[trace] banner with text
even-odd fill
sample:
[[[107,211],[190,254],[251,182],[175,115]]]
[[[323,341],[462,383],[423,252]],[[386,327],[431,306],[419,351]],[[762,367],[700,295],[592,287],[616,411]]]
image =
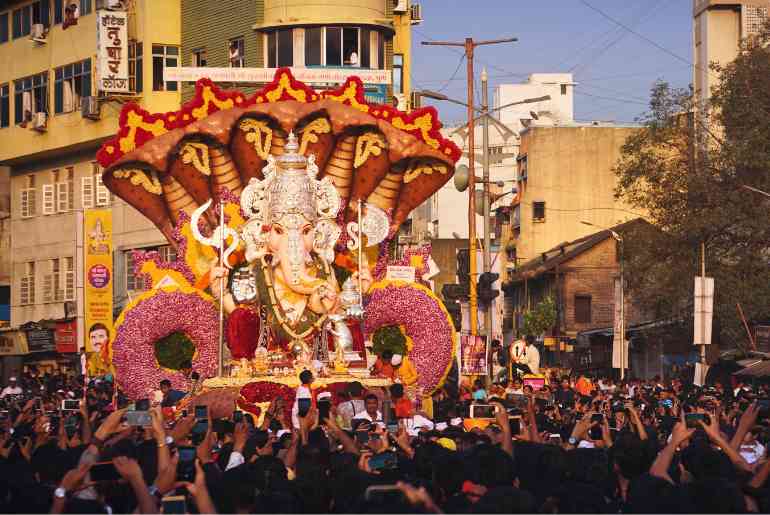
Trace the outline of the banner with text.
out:
[[[97,47],[96,70],[96,85],[98,91],[107,92],[129,92],[128,45],[128,26],[127,13],[118,11],[97,10]]]
[[[167,82],[179,81],[186,82],[194,82],[202,78],[207,78],[216,82],[268,83],[273,81],[277,68],[206,67],[165,67],[163,71],[163,80]],[[309,84],[342,84],[350,77],[354,76],[359,77],[364,84],[379,84],[386,85],[391,83],[391,72],[387,70],[378,70],[355,68],[318,68],[290,67],[291,73],[297,80]]]
[[[113,278],[112,255],[112,215],[111,210],[89,209],[84,212],[84,257],[85,337],[84,345],[87,353],[101,353],[103,345],[106,345],[113,332]],[[92,337],[93,332],[98,338]]]

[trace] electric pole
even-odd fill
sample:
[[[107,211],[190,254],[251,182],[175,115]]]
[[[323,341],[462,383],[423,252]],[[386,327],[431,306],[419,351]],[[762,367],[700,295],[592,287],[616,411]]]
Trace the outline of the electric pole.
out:
[[[468,190],[469,194],[468,207],[468,220],[469,256],[470,260],[469,301],[470,329],[473,336],[478,335],[478,307],[477,284],[478,277],[476,249],[475,204],[475,184],[474,111],[474,68],[473,64],[475,48],[479,46],[512,42],[516,42],[518,38],[509,38],[493,40],[475,41],[471,38],[465,38],[464,42],[422,41],[421,45],[432,46],[443,46],[464,47],[467,63],[468,148],[468,159],[469,177]],[[485,152],[485,164],[489,162]],[[489,237],[487,229],[485,240]],[[488,348],[491,342],[487,341]],[[487,199],[485,205],[489,204]],[[487,355],[487,365],[489,360]]]

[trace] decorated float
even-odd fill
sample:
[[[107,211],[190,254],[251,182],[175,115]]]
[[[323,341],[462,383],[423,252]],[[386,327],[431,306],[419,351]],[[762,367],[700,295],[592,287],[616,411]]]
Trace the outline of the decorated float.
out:
[[[403,382],[416,400],[429,395],[442,384],[452,364],[457,335],[448,312],[424,280],[430,261],[429,245],[395,255],[397,231],[410,213],[450,179],[461,150],[440,135],[437,114],[430,106],[407,114],[388,106],[366,103],[362,82],[352,77],[340,89],[318,92],[294,79],[288,69],[279,69],[273,82],[251,96],[221,89],[206,79],[198,81],[194,98],[176,112],[151,114],[130,103],[122,110],[118,135],[104,144],[96,156],[104,168],[103,181],[109,190],[142,213],[162,232],[176,252],[177,260],[167,263],[155,252],[134,252],[135,273],[147,289],[120,313],[110,353],[118,385],[131,399],[149,397],[163,379],[169,379],[176,390],[191,391],[190,379],[180,368],[186,360],[204,380],[192,403],[208,403],[215,417],[229,414],[234,404],[257,415],[278,395],[291,402],[301,370],[311,369],[317,379],[313,386],[336,392],[354,379],[369,387],[387,386],[394,381]],[[388,280],[387,271],[390,265],[410,265],[416,269],[415,281]]]

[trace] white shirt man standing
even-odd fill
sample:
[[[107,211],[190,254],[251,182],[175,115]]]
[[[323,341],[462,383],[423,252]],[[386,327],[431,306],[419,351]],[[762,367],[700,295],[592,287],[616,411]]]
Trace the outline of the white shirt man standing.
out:
[[[22,387],[18,386],[16,377],[9,377],[9,385],[4,388],[0,394],[0,398],[5,398],[6,396],[21,395],[23,392]]]

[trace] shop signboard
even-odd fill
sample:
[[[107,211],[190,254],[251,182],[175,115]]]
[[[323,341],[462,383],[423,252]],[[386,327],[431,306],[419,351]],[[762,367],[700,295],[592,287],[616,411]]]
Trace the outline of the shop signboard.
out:
[[[76,321],[72,320],[73,321],[57,321],[54,335],[57,352],[62,354],[67,353],[77,353],[76,326]]]

